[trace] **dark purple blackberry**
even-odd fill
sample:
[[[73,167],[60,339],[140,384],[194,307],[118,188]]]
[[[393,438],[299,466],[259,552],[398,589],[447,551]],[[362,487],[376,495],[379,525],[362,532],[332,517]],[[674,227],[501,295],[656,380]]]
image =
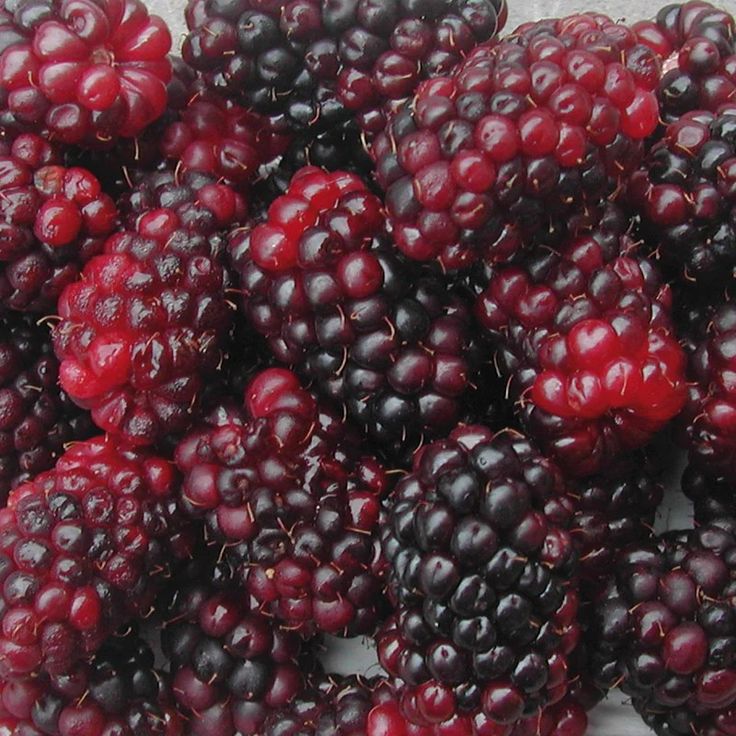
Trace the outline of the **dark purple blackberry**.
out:
[[[682,489],[686,496],[692,501],[695,521],[696,524],[708,524],[715,520],[723,518],[736,518],[736,484],[731,480],[720,477],[714,478],[709,476],[706,472],[691,464],[685,469],[682,479]]]
[[[578,642],[576,574],[577,560],[571,535],[548,518],[550,506],[557,507],[567,491],[559,470],[520,435],[510,432],[495,435],[483,426],[459,427],[445,440],[429,444],[416,453],[413,471],[399,482],[390,499],[387,522],[382,531],[383,550],[390,564],[388,580],[390,595],[399,602],[398,612],[384,627],[378,637],[379,658],[385,669],[406,684],[402,702],[406,716],[420,725],[439,723],[455,715],[484,717],[507,725],[561,699],[568,690],[568,657]]]
[[[94,427],[88,414],[77,407],[58,386],[58,362],[53,353],[49,330],[43,325],[37,325],[33,318],[10,314],[0,318],[0,501],[4,502],[9,491],[21,483],[51,468],[68,443],[89,438],[94,432]]]
[[[0,725],[9,736],[92,736],[96,734],[108,736],[180,736],[184,725],[173,704],[167,678],[154,668],[154,653],[134,632],[108,639],[91,662],[79,666],[75,672],[65,677],[48,677],[0,683]]]
[[[271,711],[287,708],[305,687],[306,663],[302,660],[302,643],[298,634],[276,624],[238,589],[229,566],[205,552],[183,569],[173,583],[174,593],[168,605],[161,634],[162,649],[167,659],[175,698],[192,736],[228,736],[236,732],[244,736],[261,736],[266,719]]]
[[[450,288],[439,270],[409,263],[396,253],[385,231],[380,202],[355,175],[303,168],[292,181],[288,193],[272,202],[265,222],[232,233],[229,250],[244,296],[242,307],[252,327],[265,336],[276,359],[304,375],[321,395],[344,406],[347,413],[390,458],[406,458],[426,439],[441,437],[466,418],[480,419],[503,395],[499,388],[484,390],[485,373],[492,374],[488,351],[474,336],[469,294],[460,289]]]
[[[438,260],[449,270],[466,268],[479,260],[491,263],[504,261],[539,241],[554,245],[567,231],[568,221],[612,196],[641,159],[644,140],[658,125],[658,106],[654,92],[659,76],[657,54],[637,43],[633,32],[601,15],[585,14],[523,26],[501,43],[478,46],[448,75],[421,84],[411,102],[394,115],[373,146],[377,180],[386,193],[386,206],[398,247],[408,256],[419,261]]]
[[[594,654],[592,659],[597,680],[603,687],[620,686],[650,727],[662,736],[688,733],[722,735],[732,733],[736,726],[734,704],[736,700],[736,620],[731,602],[736,592],[736,540],[733,520],[722,520],[689,532],[671,532],[650,543],[631,545],[619,555],[608,586],[596,604],[596,619],[590,639]]]
[[[662,139],[652,147],[642,166],[629,179],[627,195],[631,205],[641,218],[641,230],[646,245],[658,256],[670,275],[682,283],[707,288],[712,299],[716,296],[719,288],[731,281],[736,263],[736,108],[731,106],[717,115],[702,111],[689,113],[668,127]]]
[[[381,497],[389,485],[385,471],[375,458],[365,453],[360,436],[338,415],[301,387],[295,375],[283,369],[269,369],[258,374],[246,389],[246,406],[218,407],[202,427],[192,432],[177,446],[176,461],[184,476],[181,493],[184,510],[192,516],[205,519],[212,543],[223,547],[223,557],[233,565],[239,583],[257,601],[264,611],[292,629],[308,636],[319,631],[339,635],[372,634],[384,603],[377,565],[380,556],[377,529]]]

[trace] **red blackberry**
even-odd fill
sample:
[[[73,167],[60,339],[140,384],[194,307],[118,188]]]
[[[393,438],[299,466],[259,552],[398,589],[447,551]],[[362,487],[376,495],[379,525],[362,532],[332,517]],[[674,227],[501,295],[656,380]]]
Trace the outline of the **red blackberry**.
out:
[[[480,258],[488,262],[506,261],[525,245],[561,237],[570,218],[611,195],[642,157],[643,140],[656,129],[659,109],[653,92],[659,77],[657,55],[637,42],[632,32],[602,16],[584,15],[522,27],[504,42],[475,48],[452,74],[422,84],[412,102],[395,115],[373,146],[378,182],[386,192],[386,204],[399,249],[416,260],[438,259],[447,269],[464,268]]]
[[[44,326],[38,327],[29,317],[9,315],[0,319],[0,500],[3,504],[10,490],[51,467],[67,443],[88,438],[93,434],[93,426],[86,412],[77,409],[58,385],[58,363],[53,353],[49,332]]]
[[[703,111],[688,114],[668,127],[663,138],[653,146],[640,169],[632,175],[628,185],[628,197],[633,208],[640,214],[643,234],[647,242],[661,259],[664,267],[681,281],[713,287],[729,281],[736,267],[736,152],[736,107],[716,116]]]
[[[649,46],[664,58],[664,72],[658,86],[661,116],[666,123],[670,123],[689,111],[703,109],[716,113],[721,105],[732,102],[736,92],[736,23],[729,13],[701,0],[690,0],[689,2],[667,5],[660,10],[655,21],[635,23],[633,28],[641,42]]]
[[[282,369],[269,369],[259,374],[246,389],[246,410],[222,407],[212,413],[207,424],[184,439],[176,450],[176,461],[184,476],[181,492],[184,508],[193,517],[204,517],[213,542],[223,544],[223,555],[232,563],[244,588],[273,616],[291,628],[306,634],[319,631],[335,634],[371,633],[382,603],[380,579],[371,571],[379,551],[376,537],[380,499],[387,486],[386,472],[374,458],[364,454],[361,439],[338,415],[315,401],[292,373]]]
[[[107,640],[90,665],[80,665],[70,676],[46,677],[0,684],[0,714],[0,727],[7,736],[76,736],[80,734],[155,736],[180,736],[183,724],[172,704],[171,693],[161,674],[154,669],[154,657],[149,647],[133,633],[122,637]]]
[[[103,254],[86,264],[82,279],[66,288],[59,302],[60,323],[54,329],[55,348],[61,362],[60,377],[62,388],[81,406],[90,409],[96,425],[136,445],[151,444],[164,437],[187,430],[205,383],[216,371],[221,358],[221,346],[229,330],[230,312],[226,293],[227,277],[221,259],[223,248],[221,232],[243,217],[245,204],[236,192],[204,175],[189,171],[179,177],[167,171],[146,176],[121,205],[126,227],[106,240]]]
[[[61,142],[89,145],[107,144],[118,137],[134,137],[164,112],[166,105],[166,85],[172,73],[167,56],[172,42],[165,21],[157,16],[150,16],[142,0],[6,0],[0,10],[0,125],[42,131]]]
[[[52,310],[62,289],[77,277],[82,264],[101,250],[104,238],[112,232],[116,223],[117,211],[112,199],[102,192],[100,183],[88,170],[78,167],[66,168],[60,165],[52,147],[40,137],[27,134],[18,136],[11,144],[0,143],[0,312],[9,309],[47,313]]]
[[[342,404],[351,418],[392,457],[409,455],[425,438],[443,436],[469,412],[487,406],[491,395],[474,389],[479,377],[483,350],[472,334],[472,321],[466,295],[448,287],[441,273],[404,262],[384,235],[381,203],[355,176],[343,173],[328,174],[316,169],[303,169],[292,181],[288,193],[272,202],[266,222],[234,233],[229,248],[244,294],[243,307],[252,326],[266,337],[277,360],[295,367],[325,396]]]
[[[636,708],[650,727],[663,736],[687,733],[725,735],[733,732],[736,695],[736,621],[731,603],[736,591],[734,567],[736,559],[736,539],[732,522],[718,522],[693,531],[668,533],[653,543],[629,546],[618,558],[609,587],[597,605],[596,627],[591,638],[597,649],[594,659],[598,679],[605,687],[616,683],[631,697]]]
[[[78,662],[93,655],[108,636],[129,619],[148,614],[174,557],[187,555],[191,541],[189,529],[179,524],[176,506],[172,497],[176,474],[168,462],[155,456],[121,448],[104,437],[74,444],[57,462],[54,469],[17,488],[10,496],[7,507],[0,512],[0,577],[4,583],[0,600],[0,677],[14,679],[44,671],[55,676],[69,675]]]
[[[684,405],[687,390],[683,352],[671,330],[671,294],[650,262],[637,255],[635,245],[626,231],[629,222],[617,208],[608,208],[595,230],[564,243],[560,250],[534,254],[521,266],[499,267],[477,302],[478,317],[498,341],[497,363],[501,373],[511,379],[512,391],[519,400],[520,415],[532,435],[575,476],[597,474],[622,452],[644,446]]]
[[[477,718],[507,725],[535,715],[543,707],[563,699],[568,689],[567,657],[578,643],[577,598],[574,581],[576,558],[570,534],[547,519],[546,507],[567,492],[559,470],[541,455],[521,436],[507,432],[495,436],[483,426],[457,428],[447,439],[426,446],[416,454],[413,471],[399,482],[391,498],[388,520],[382,533],[384,551],[390,563],[389,590],[401,605],[378,635],[379,659],[386,670],[407,684],[401,700],[406,717],[423,726],[453,718]]]
[[[736,390],[731,379],[736,357],[732,352],[731,346],[736,344],[736,304],[727,303],[715,312],[706,327],[706,335],[698,345],[690,359],[692,376],[696,381],[690,385],[688,400],[683,418],[691,463],[712,478],[733,481],[736,471]]]
[[[271,618],[248,603],[248,598],[234,588],[230,571],[221,563],[215,565],[201,557],[183,571],[176,582],[182,585],[176,592],[166,613],[167,621],[162,630],[162,649],[169,662],[174,695],[184,717],[188,722],[187,733],[193,736],[231,736],[235,733],[245,736],[263,735],[264,722],[271,711],[285,709],[304,688],[304,673],[300,665],[301,639],[296,633],[275,625]]]

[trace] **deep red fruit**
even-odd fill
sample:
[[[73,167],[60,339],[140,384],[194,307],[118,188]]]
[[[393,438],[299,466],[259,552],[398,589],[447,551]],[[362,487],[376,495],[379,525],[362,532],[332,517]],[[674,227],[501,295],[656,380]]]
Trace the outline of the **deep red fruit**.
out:
[[[685,357],[671,329],[671,294],[650,262],[636,254],[635,245],[626,233],[628,223],[622,212],[609,208],[597,228],[566,243],[557,253],[532,256],[526,264],[497,270],[477,302],[477,315],[498,341],[498,364],[502,373],[512,379],[522,417],[533,436],[574,475],[590,475],[604,470],[614,458],[626,451],[646,445],[653,435],[681,410],[686,399]]]
[[[36,0],[18,0],[0,10],[0,117],[5,124],[44,132],[65,143],[100,145],[108,143],[118,137],[134,137],[164,112],[166,105],[166,84],[171,76],[171,66],[167,56],[171,46],[171,38],[166,23],[157,16],[150,16],[141,0],[61,0],[51,3],[40,3]]]
[[[231,562],[242,585],[266,611],[291,629],[307,634],[319,631],[334,634],[372,633],[382,604],[381,583],[376,573],[379,552],[376,538],[381,496],[387,488],[387,477],[378,460],[364,454],[359,436],[336,414],[316,401],[300,384],[295,375],[283,369],[269,369],[257,375],[246,390],[245,410],[221,407],[214,411],[205,425],[185,438],[176,449],[176,461],[185,478],[180,492],[185,510],[194,518],[205,518],[213,541],[224,546],[223,555]]]
[[[244,311],[254,328],[266,337],[274,356],[312,381],[320,394],[341,403],[352,420],[378,442],[387,454],[405,458],[427,438],[441,437],[469,415],[481,417],[496,393],[482,390],[479,374],[487,353],[472,335],[472,317],[468,309],[468,294],[461,288],[447,288],[446,280],[434,270],[405,262],[397,253],[385,230],[381,203],[356,176],[342,172],[330,173],[306,167],[295,176],[286,194],[271,203],[266,220],[254,227],[232,233],[229,252],[240,277]]]
[[[56,301],[63,288],[77,277],[82,264],[101,251],[105,237],[114,230],[117,219],[117,210],[111,198],[104,193],[99,181],[88,171],[80,167],[67,168],[60,165],[55,150],[41,137],[23,133],[9,145],[0,142],[0,308],[47,313],[55,308]]]
[[[523,26],[503,42],[476,47],[451,74],[423,82],[412,101],[395,113],[373,146],[378,182],[386,192],[386,205],[400,250],[415,260],[439,260],[447,270],[466,267],[480,258],[488,263],[507,261],[523,247],[540,242],[553,247],[585,210],[611,196],[641,158],[643,142],[658,126],[658,104],[653,90],[659,80],[657,55],[637,42],[633,32],[604,17],[591,14]]]
[[[190,530],[180,525],[172,495],[176,484],[176,474],[169,462],[152,455],[120,448],[104,437],[75,444],[58,460],[54,469],[17,488],[10,496],[7,508],[0,512],[0,568],[3,580],[0,626],[0,674],[4,680],[40,674],[69,675],[77,662],[92,655],[120,625],[133,618],[147,615],[176,557],[190,553]]]
[[[230,314],[226,293],[226,275],[221,261],[222,243],[220,233],[244,216],[243,200],[227,186],[213,183],[211,178],[191,171],[179,177],[167,172],[147,176],[129,195],[123,206],[127,227],[106,240],[104,253],[87,264],[82,279],[66,288],[57,307],[61,320],[54,328],[54,345],[60,361],[60,385],[81,406],[90,409],[96,425],[137,445],[149,445],[168,435],[187,430],[207,378],[217,370],[221,357],[221,345],[229,328]]]
[[[88,438],[93,434],[93,425],[86,413],[77,409],[58,385],[58,362],[53,354],[50,333],[45,326],[36,325],[34,319],[10,314],[0,318],[0,499],[4,502],[9,491],[21,483],[51,468],[67,443]]]

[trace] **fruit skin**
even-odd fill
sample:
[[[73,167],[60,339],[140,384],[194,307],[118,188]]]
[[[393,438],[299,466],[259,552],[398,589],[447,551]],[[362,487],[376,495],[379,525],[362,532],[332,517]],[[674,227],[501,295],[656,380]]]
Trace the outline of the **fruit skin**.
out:
[[[488,349],[472,335],[475,327],[470,307],[471,295],[463,288],[448,288],[444,276],[435,269],[406,262],[396,251],[385,231],[381,203],[356,176],[344,172],[328,173],[309,167],[298,172],[285,195],[273,201],[263,222],[231,233],[228,251],[243,294],[242,309],[255,330],[265,336],[276,360],[297,370],[324,397],[342,405],[348,416],[379,446],[388,458],[404,460],[425,440],[443,436],[466,417],[480,418],[501,393],[484,390],[484,363],[488,363]]]
[[[214,410],[203,426],[190,433],[178,446],[175,460],[182,473],[181,499],[184,510],[194,518],[204,518],[212,544],[222,545],[224,558],[233,565],[239,583],[269,615],[289,628],[307,636],[319,631],[342,636],[372,633],[383,604],[380,579],[376,573],[380,551],[377,537],[380,500],[389,483],[384,469],[376,459],[364,453],[360,436],[337,414],[301,387],[294,373],[274,367],[258,374],[247,387],[245,407],[222,406]]]
[[[717,483],[731,484],[734,480],[736,469],[736,425],[733,418],[736,414],[736,394],[730,378],[736,358],[731,349],[736,343],[736,305],[728,302],[715,311],[703,324],[694,351],[690,357],[691,376],[695,380],[689,385],[688,401],[681,420],[690,462],[695,472],[700,472]]]
[[[163,113],[166,106],[166,85],[171,76],[171,66],[167,56],[171,46],[171,38],[166,23],[156,15],[150,16],[141,0],[17,0],[0,9],[0,124],[5,128],[33,129],[65,144],[107,146],[120,137],[134,137]]]
[[[146,175],[120,204],[124,227],[106,241],[103,254],[86,264],[82,278],[64,291],[57,307],[61,319],[54,329],[54,346],[60,361],[60,384],[76,403],[89,409],[97,426],[134,445],[150,445],[163,438],[186,431],[194,418],[205,382],[216,373],[221,357],[221,347],[228,333],[231,312],[226,293],[228,282],[223,262],[223,232],[244,216],[244,202],[238,194],[204,174],[189,171],[181,175],[166,171]]]
[[[684,407],[687,390],[684,353],[674,336],[671,321],[671,293],[652,263],[638,255],[636,245],[627,232],[628,220],[618,207],[607,207],[595,229],[577,236],[555,251],[534,254],[519,265],[494,269],[488,287],[480,294],[475,308],[479,319],[496,341],[499,372],[509,378],[523,424],[534,438],[574,476],[587,476],[603,472],[610,463],[627,451],[642,447]]]
[[[146,643],[139,638],[135,631],[121,636],[113,636],[105,642],[91,663],[80,665],[72,676],[55,678],[44,676],[31,680],[3,683],[0,687],[0,727],[7,736],[21,736],[25,734],[58,734],[65,736],[87,732],[84,728],[93,723],[104,734],[139,734],[143,736],[180,736],[184,725],[172,704],[170,687],[164,674],[154,669],[154,654]]]
[[[73,444],[50,471],[15,489],[0,514],[0,568],[4,582],[1,602],[0,675],[4,680],[37,676],[41,671],[53,676],[68,676],[79,662],[93,655],[117,628],[128,621],[148,615],[173,563],[191,553],[192,530],[182,521],[173,495],[177,484],[176,472],[167,460],[145,452],[128,449],[103,437]]]
[[[402,700],[403,715],[420,726],[443,722],[454,715],[485,718],[505,726],[535,715],[541,707],[560,701],[568,691],[568,658],[578,641],[576,574],[577,560],[571,535],[548,518],[548,506],[557,507],[568,491],[557,466],[539,454],[524,437],[511,431],[496,435],[481,425],[459,427],[447,439],[428,444],[416,454],[412,472],[400,480],[390,498],[387,521],[382,530],[383,550],[389,562],[388,586],[399,607],[379,633],[377,640],[379,659],[386,670],[406,684]]]
[[[0,142],[0,314],[9,310],[47,314],[53,311],[60,292],[78,276],[82,264],[101,251],[105,239],[115,228],[118,214],[114,202],[102,189],[99,180],[83,167],[62,167],[58,153],[43,137],[22,133],[10,142]]]
[[[192,735],[240,733],[244,736],[256,736],[264,733],[264,723],[270,713],[287,707],[305,689],[305,676],[314,666],[303,649],[300,637],[293,631],[279,625],[238,589],[230,567],[206,550],[198,549],[197,556],[172,579],[170,597],[164,606],[165,621],[161,629],[161,647],[168,661],[168,669],[177,706]]]
[[[631,545],[619,556],[607,590],[597,603],[597,623],[590,641],[597,647],[594,658],[596,676],[602,685],[619,684],[649,726],[659,734],[685,733],[688,727],[695,733],[729,734],[733,728],[733,705],[736,695],[734,660],[734,618],[729,602],[734,594],[733,567],[736,549],[733,520],[725,518],[691,531],[670,532],[649,543]]]
[[[67,444],[73,441],[86,439],[94,433],[94,428],[88,415],[77,408],[69,398],[58,386],[58,362],[53,353],[49,331],[45,326],[36,324],[34,319],[21,315],[9,314],[0,318],[0,423],[0,499],[4,503],[10,490],[42,472],[50,469]]]
[[[585,14],[523,26],[501,43],[477,46],[451,74],[426,81],[419,88],[411,103],[395,114],[373,145],[377,181],[386,194],[386,207],[399,249],[412,259],[439,261],[447,271],[466,269],[479,260],[490,264],[509,260],[524,248],[541,242],[552,246],[567,232],[568,222],[612,196],[641,159],[644,140],[658,125],[658,105],[653,91],[659,78],[657,54],[637,43],[633,32],[600,15]]]
[[[727,286],[736,265],[735,230],[734,216],[736,201],[736,106],[730,105],[715,115],[703,110],[689,112],[667,127],[661,139],[653,145],[640,167],[631,177],[627,186],[627,195],[631,210],[639,215],[644,242],[660,260],[668,275],[691,291],[698,291],[701,300],[706,292],[711,299],[723,286]],[[689,300],[687,292],[683,290],[682,299]]]

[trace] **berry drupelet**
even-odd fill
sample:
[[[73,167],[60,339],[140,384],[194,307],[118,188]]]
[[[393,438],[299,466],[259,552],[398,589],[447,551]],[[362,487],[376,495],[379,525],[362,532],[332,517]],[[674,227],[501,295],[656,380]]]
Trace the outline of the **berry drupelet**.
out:
[[[637,255],[636,245],[627,233],[628,220],[617,207],[607,207],[596,228],[565,243],[557,251],[537,252],[521,265],[498,268],[477,303],[478,318],[497,340],[497,364],[502,375],[509,377],[521,416],[531,435],[571,473],[579,476],[599,473],[625,451],[642,447],[682,409],[686,399],[685,356],[671,329],[671,294],[651,262]]]
[[[119,137],[134,137],[164,112],[166,105],[166,85],[171,76],[171,66],[167,56],[171,46],[171,38],[166,23],[157,16],[150,16],[142,0],[9,0],[0,10],[0,125],[40,131],[61,142],[88,145],[105,145]]]
[[[560,471],[519,435],[507,432],[495,436],[483,426],[462,426],[446,439],[427,445],[416,454],[413,471],[399,482],[391,497],[387,521],[382,530],[383,547],[390,564],[388,582],[391,596],[399,602],[398,610],[378,635],[378,656],[385,669],[407,685],[401,695],[404,716],[421,726],[455,718],[487,720],[504,726],[536,715],[539,709],[563,699],[568,689],[568,655],[574,650],[579,635],[575,583],[577,560],[570,534],[547,518],[547,509],[567,494]]]
[[[117,211],[112,199],[103,192],[99,181],[85,168],[61,166],[54,150],[44,138],[29,134],[21,134],[11,143],[0,142],[0,313],[9,309],[47,313],[54,309],[57,299],[63,288],[77,277],[82,264],[101,251],[105,237],[115,230]]]
[[[687,112],[703,108],[715,113],[722,105],[732,102],[736,93],[736,24],[731,14],[702,0],[690,0],[689,2],[665,5],[658,13],[655,20],[636,23],[632,27],[640,41],[654,50],[664,59],[663,73],[657,89],[662,121],[671,123]]]
[[[296,633],[278,625],[269,616],[250,604],[248,597],[237,590],[229,566],[205,552],[180,571],[173,581],[176,587],[165,612],[166,620],[161,633],[162,650],[167,659],[175,698],[182,715],[188,722],[188,732],[192,736],[230,736],[235,733],[245,736],[263,736],[265,722],[271,711],[286,709],[305,688],[301,638]]]
[[[730,281],[736,267],[736,118],[736,106],[716,115],[702,111],[687,114],[668,127],[663,137],[652,147],[640,169],[632,175],[628,184],[628,198],[632,207],[640,216],[643,235],[670,275],[682,283],[714,288]]]
[[[67,443],[88,438],[93,434],[93,425],[88,415],[76,407],[58,385],[58,362],[54,356],[48,328],[36,325],[28,316],[10,314],[0,318],[0,501],[4,503],[9,491],[21,483],[51,468]]]
[[[174,468],[164,459],[137,451],[123,449],[104,437],[74,444],[57,462],[55,468],[12,491],[6,508],[0,511],[0,576],[3,582],[0,604],[0,677],[5,680],[45,673],[55,676],[70,675],[78,662],[91,656],[118,627],[133,618],[147,615],[175,558],[187,556],[191,543],[191,530],[180,521],[173,495],[176,480]]]
[[[653,91],[659,78],[657,54],[637,42],[632,32],[601,16],[586,15],[525,26],[503,42],[475,48],[452,74],[422,83],[411,103],[394,115],[373,146],[378,182],[386,193],[386,204],[398,247],[411,258],[423,261],[437,259],[449,270],[467,267],[480,258],[489,263],[508,260],[522,248],[541,239],[546,243],[564,234],[568,220],[608,197],[641,160],[644,139],[655,131],[658,121],[658,105]]]
[[[180,175],[165,171],[146,175],[120,204],[125,226],[106,241],[103,253],[86,264],[82,279],[66,288],[57,306],[61,319],[54,329],[55,350],[60,360],[60,384],[76,403],[90,410],[97,426],[135,445],[147,445],[188,429],[206,381],[216,372],[221,359],[221,345],[228,335],[231,311],[226,295],[227,277],[223,263],[223,231],[244,217],[244,202],[233,190],[203,174],[189,171]]]
[[[671,532],[651,543],[630,545],[619,557],[608,588],[597,603],[596,624],[591,639],[597,650],[593,659],[597,678],[605,688],[618,683],[649,726],[662,736],[692,733],[725,736],[736,729],[736,621],[731,603],[736,591],[736,543],[733,520],[725,520],[688,532]]]
[[[733,383],[732,377],[736,362],[736,304],[728,302],[715,312],[707,324],[706,333],[690,358],[691,372],[694,382],[690,385],[687,405],[683,416],[689,459],[695,470],[702,472],[709,478],[732,483],[736,480],[736,388]]]
[[[71,675],[58,677],[43,676],[38,678],[0,684],[0,730],[8,736],[148,736],[181,736],[183,724],[173,705],[170,690],[162,674],[154,669],[154,654],[147,645],[133,633],[119,638],[112,637],[105,642],[91,663],[80,665]]]
[[[246,408],[220,407],[213,412],[205,425],[185,438],[176,450],[176,461],[184,477],[181,492],[183,508],[194,517],[204,517],[213,543],[223,545],[223,556],[233,565],[242,587],[271,615],[289,627],[306,635],[316,632],[353,635],[373,632],[382,604],[381,581],[374,570],[380,552],[377,535],[380,500],[388,485],[386,473],[378,461],[364,453],[360,437],[337,415],[300,386],[296,375],[283,369],[269,369],[256,376],[246,390]]]
[[[471,410],[488,403],[488,395],[476,389],[483,355],[479,341],[471,336],[473,322],[468,296],[457,289],[448,289],[445,279],[436,270],[405,262],[395,251],[385,231],[380,201],[356,176],[342,172],[329,174],[317,169],[302,169],[293,180],[287,194],[272,202],[265,223],[232,233],[229,250],[244,293],[243,308],[253,327],[266,337],[277,360],[291,366],[312,382],[319,393],[343,405],[348,415],[391,457],[407,457],[424,439],[444,436]]]

